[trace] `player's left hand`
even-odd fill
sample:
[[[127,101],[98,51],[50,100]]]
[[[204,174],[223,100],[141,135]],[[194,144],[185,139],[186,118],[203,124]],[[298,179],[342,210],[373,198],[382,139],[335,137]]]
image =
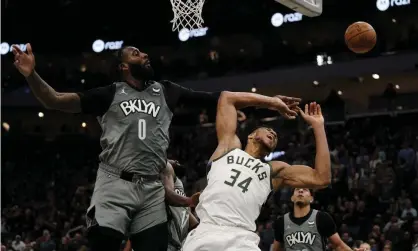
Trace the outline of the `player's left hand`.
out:
[[[196,207],[199,202],[200,194],[202,193],[198,192],[194,194],[191,196],[191,199],[193,203],[194,204],[190,206],[192,207]]]

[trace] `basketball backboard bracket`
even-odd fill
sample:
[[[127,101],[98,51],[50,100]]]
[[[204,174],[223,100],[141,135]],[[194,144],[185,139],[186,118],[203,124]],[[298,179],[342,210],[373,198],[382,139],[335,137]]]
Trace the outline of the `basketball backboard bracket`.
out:
[[[314,17],[318,16],[322,14],[323,4],[323,0],[274,0],[289,8],[306,16],[313,17]]]

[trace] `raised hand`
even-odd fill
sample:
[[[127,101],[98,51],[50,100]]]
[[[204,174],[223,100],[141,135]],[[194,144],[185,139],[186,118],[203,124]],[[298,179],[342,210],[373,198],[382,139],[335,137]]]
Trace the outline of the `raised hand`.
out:
[[[26,44],[27,53],[23,52],[17,45],[12,45],[12,51],[14,55],[14,64],[15,66],[23,76],[27,77],[33,73],[35,66],[35,58],[32,52],[32,49],[30,44]]]
[[[274,97],[280,98],[287,106],[293,110],[300,104],[301,100],[301,98],[291,97],[279,95],[277,95]]]
[[[276,96],[276,103],[273,108],[272,106],[270,109],[273,110],[277,110],[284,118],[289,119],[295,119],[297,115],[297,112],[293,109],[287,105],[285,104],[286,103]]]
[[[322,113],[320,105],[315,102],[311,102],[308,106],[308,104],[305,105],[305,111],[299,108],[299,112],[306,122],[312,126],[323,126],[324,124],[324,118],[322,115]]]

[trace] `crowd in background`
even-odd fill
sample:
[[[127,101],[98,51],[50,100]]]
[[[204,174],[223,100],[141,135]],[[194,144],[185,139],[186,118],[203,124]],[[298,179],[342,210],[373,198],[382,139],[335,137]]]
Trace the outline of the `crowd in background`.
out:
[[[331,151],[333,180],[329,188],[316,192],[313,207],[329,212],[335,221],[342,239],[351,247],[357,246],[362,242],[368,242],[374,251],[389,251],[418,250],[418,179],[416,179],[418,151],[418,113],[393,116],[382,116],[351,119],[342,124],[327,126],[327,134]],[[29,135],[2,131],[2,217],[1,222],[2,250],[25,251],[88,250],[85,223],[85,213],[89,203],[97,168],[97,156],[100,151],[98,140],[87,135],[63,135],[53,139],[37,135]],[[215,128],[206,124],[207,116],[203,112],[200,118],[202,125],[195,127],[173,127],[171,133],[171,144],[168,157],[181,161],[185,168],[179,171],[178,175],[183,181],[189,195],[205,187],[206,163],[216,145]],[[286,152],[280,159],[292,164],[304,164],[313,166],[315,149],[314,138],[310,130],[298,121],[288,122],[279,121],[272,124],[278,132],[279,138],[278,150]],[[272,225],[277,216],[289,212],[290,189],[284,189],[272,196],[265,205],[259,218],[257,232],[261,236],[260,247],[263,251],[269,251],[274,235]],[[245,137],[259,122],[249,117],[239,124],[239,132],[241,139],[245,144]]]

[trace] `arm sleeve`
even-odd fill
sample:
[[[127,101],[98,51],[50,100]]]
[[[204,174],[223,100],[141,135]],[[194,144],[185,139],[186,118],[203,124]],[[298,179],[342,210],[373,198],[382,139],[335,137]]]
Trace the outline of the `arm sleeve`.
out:
[[[102,116],[109,108],[113,100],[116,90],[116,86],[114,84],[106,86],[92,89],[87,91],[76,93],[80,96],[81,106],[82,113],[89,114],[97,116]]]
[[[274,224],[274,232],[275,240],[279,242],[279,243],[283,243],[284,227],[284,217],[281,217],[277,219]]]
[[[332,218],[328,213],[324,212],[318,212],[317,218],[317,222],[318,230],[321,236],[324,237],[328,238],[330,237],[337,232],[336,226]]]
[[[220,93],[221,92],[211,92],[195,91],[191,89],[181,86],[170,81],[165,80],[160,82],[164,86],[166,93],[166,97],[168,105],[172,111],[179,103],[186,105],[188,107],[216,107]]]

